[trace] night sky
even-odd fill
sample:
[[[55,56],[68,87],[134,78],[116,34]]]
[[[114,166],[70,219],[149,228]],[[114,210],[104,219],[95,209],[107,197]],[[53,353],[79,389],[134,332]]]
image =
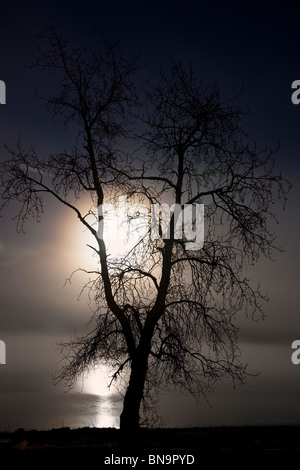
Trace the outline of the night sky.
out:
[[[253,281],[259,281],[271,300],[264,306],[265,320],[256,322],[241,315],[239,319],[241,356],[249,365],[249,372],[259,375],[248,378],[246,385],[234,389],[230,381],[223,380],[209,397],[211,402],[197,404],[188,396],[177,393],[162,397],[162,412],[168,426],[187,426],[300,424],[300,366],[292,363],[292,342],[300,338],[299,283],[300,279],[299,216],[300,188],[300,106],[292,103],[292,82],[300,79],[299,42],[300,1],[275,2],[266,5],[260,2],[169,1],[135,2],[93,2],[87,0],[83,2],[52,2],[48,6],[41,2],[2,2],[0,20],[0,79],[6,83],[6,105],[0,105],[0,159],[9,158],[4,143],[13,148],[21,134],[25,145],[34,144],[38,153],[44,156],[63,148],[68,137],[61,127],[52,123],[44,102],[36,99],[35,88],[45,95],[53,90],[54,84],[52,75],[25,67],[37,58],[37,34],[46,26],[53,25],[77,44],[89,46],[96,40],[96,30],[112,41],[120,40],[124,55],[132,58],[140,54],[141,78],[155,78],[160,66],[169,67],[171,54],[185,61],[191,60],[195,71],[204,83],[218,82],[225,97],[243,88],[240,103],[250,111],[243,123],[250,136],[261,145],[276,146],[280,140],[280,149],[277,155],[277,167],[293,185],[284,213],[279,206],[273,207],[281,222],[273,227],[277,234],[277,243],[285,248],[284,253],[275,253],[273,262],[260,261],[249,273]],[[85,235],[72,214],[50,202],[40,224],[29,221],[25,235],[17,234],[14,221],[15,207],[11,205],[0,220],[0,339],[6,343],[6,365],[0,365],[0,430],[31,429],[46,429],[63,426],[117,426],[121,403],[115,400],[114,391],[108,392],[105,386],[105,371],[89,378],[83,386],[66,394],[61,386],[54,386],[52,378],[60,358],[55,342],[69,337],[87,321],[90,313],[83,300],[77,301],[82,279],[78,277],[64,287],[65,280],[75,268],[87,261],[89,253],[84,246]]]

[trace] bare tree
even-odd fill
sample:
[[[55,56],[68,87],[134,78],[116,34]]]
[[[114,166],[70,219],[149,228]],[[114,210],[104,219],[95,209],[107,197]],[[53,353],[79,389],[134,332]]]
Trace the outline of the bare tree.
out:
[[[167,77],[162,72],[157,86],[147,86],[138,118],[132,113],[138,102],[133,79],[137,63],[125,61],[116,45],[112,46],[105,41],[101,50],[70,49],[70,44],[51,29],[41,36],[39,66],[59,73],[59,94],[46,100],[55,116],[62,116],[65,126],[76,123],[78,131],[73,147],[44,160],[37,155],[34,149],[27,151],[19,143],[16,150],[10,150],[10,159],[0,165],[3,207],[13,200],[19,201],[18,228],[22,229],[28,215],[39,219],[43,212],[43,195],[50,195],[76,213],[80,221],[94,237],[95,268],[84,288],[88,289],[93,312],[89,332],[62,345],[65,361],[58,377],[72,386],[84,371],[104,361],[113,369],[112,381],[121,377],[126,389],[120,422],[121,430],[138,430],[142,412],[141,403],[148,412],[152,398],[162,390],[177,388],[188,390],[197,398],[203,397],[224,375],[242,383],[246,376],[246,366],[239,361],[238,330],[235,324],[236,315],[242,312],[253,315],[261,311],[261,302],[264,298],[258,286],[252,286],[244,271],[262,255],[269,258],[274,248],[274,236],[269,232],[268,221],[274,217],[269,208],[277,195],[285,201],[290,184],[274,171],[274,152],[249,143],[240,123],[243,114],[236,95],[223,101],[217,84],[205,87],[195,76],[192,67],[174,61]],[[137,236],[129,251],[118,257],[109,251],[106,204],[116,205],[120,196],[126,196],[129,207],[128,223],[133,227]],[[194,244],[189,235],[196,232],[200,205],[204,205],[205,236],[203,245]],[[85,215],[78,209],[78,199],[84,195],[91,197],[91,208]],[[130,128],[131,119],[142,130],[138,137]],[[129,151],[134,136],[139,147],[134,151]],[[164,204],[171,208],[168,221],[164,214]],[[185,207],[192,207],[192,217],[185,217]],[[191,230],[186,230],[188,218]],[[44,40],[48,47],[42,48]]]

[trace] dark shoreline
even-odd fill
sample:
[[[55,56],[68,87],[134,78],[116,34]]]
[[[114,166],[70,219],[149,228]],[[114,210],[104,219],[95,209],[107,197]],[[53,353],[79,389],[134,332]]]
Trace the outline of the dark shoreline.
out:
[[[300,450],[300,426],[246,426],[242,427],[177,428],[141,429],[136,437],[124,436],[119,429],[111,428],[81,428],[77,429],[61,428],[44,431],[31,430],[27,431],[20,429],[14,432],[0,432],[0,451],[8,450],[13,452],[47,450],[55,451],[96,450],[103,455],[114,453],[118,455],[130,454],[135,451],[147,453],[151,452],[162,453],[184,453],[195,454],[203,451],[224,450],[244,450],[249,451],[256,450]]]

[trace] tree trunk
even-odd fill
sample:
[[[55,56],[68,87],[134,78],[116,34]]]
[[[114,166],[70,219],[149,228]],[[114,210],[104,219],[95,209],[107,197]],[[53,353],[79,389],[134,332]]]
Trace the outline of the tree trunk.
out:
[[[143,396],[144,387],[148,366],[148,359],[150,351],[150,344],[151,340],[145,340],[145,337],[140,343],[131,362],[131,372],[128,387],[124,399],[122,412],[120,416],[120,427],[121,431],[129,432],[131,434],[139,430],[140,407]]]

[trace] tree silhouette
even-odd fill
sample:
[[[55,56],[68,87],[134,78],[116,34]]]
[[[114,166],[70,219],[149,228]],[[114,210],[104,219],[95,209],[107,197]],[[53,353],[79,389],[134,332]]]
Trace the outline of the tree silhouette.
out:
[[[110,45],[103,37],[100,49],[90,50],[74,48],[53,29],[47,29],[40,37],[40,57],[35,65],[58,74],[58,94],[46,100],[54,117],[60,118],[67,129],[78,130],[72,147],[42,160],[33,148],[25,150],[19,142],[15,150],[9,149],[10,158],[0,165],[3,208],[11,201],[18,200],[17,228],[21,231],[29,215],[39,220],[43,212],[43,195],[50,195],[75,213],[80,221],[94,237],[95,268],[84,288],[88,290],[93,312],[89,332],[61,345],[65,359],[57,378],[72,386],[83,372],[104,360],[113,370],[112,381],[118,378],[126,385],[120,429],[133,431],[139,428],[141,415],[151,411],[152,403],[162,390],[178,388],[189,391],[197,398],[202,397],[224,376],[243,382],[246,376],[246,365],[239,362],[238,333],[235,318],[241,311],[253,315],[261,311],[261,302],[264,298],[258,286],[253,286],[245,274],[247,267],[255,263],[261,255],[269,258],[274,248],[274,237],[268,227],[269,219],[276,217],[269,208],[278,195],[285,203],[290,184],[274,168],[274,151],[250,144],[240,124],[243,113],[238,103],[239,95],[223,101],[218,85],[204,86],[195,75],[192,68],[174,60],[168,75],[161,72],[157,86],[146,84],[143,94],[135,89],[136,61],[125,61],[117,45]],[[127,252],[120,257],[109,251],[110,214],[106,207],[117,207],[120,196],[128,200],[127,222],[137,237]],[[205,242],[198,245],[191,240],[191,233],[197,234],[199,210],[204,205]],[[86,214],[79,210],[78,201],[84,196],[90,196],[90,209]],[[168,221],[163,207],[171,208]],[[186,207],[192,208],[190,212],[182,211]]]

